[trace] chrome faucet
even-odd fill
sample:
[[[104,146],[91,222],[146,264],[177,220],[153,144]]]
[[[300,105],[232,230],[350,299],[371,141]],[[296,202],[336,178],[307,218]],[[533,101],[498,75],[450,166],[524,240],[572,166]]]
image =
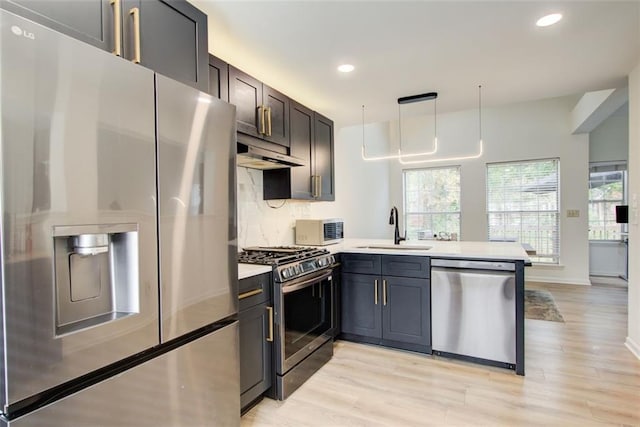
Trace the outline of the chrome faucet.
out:
[[[394,237],[394,244],[398,246],[400,242],[406,240],[406,227],[404,237],[400,237],[399,227],[399,223],[398,210],[395,206],[391,209],[389,222],[390,226],[395,224]],[[395,214],[395,218],[394,220],[394,216]]]

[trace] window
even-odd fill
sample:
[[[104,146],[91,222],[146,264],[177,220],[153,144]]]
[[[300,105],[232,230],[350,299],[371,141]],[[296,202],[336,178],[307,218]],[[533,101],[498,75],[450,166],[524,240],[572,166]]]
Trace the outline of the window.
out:
[[[515,241],[531,245],[536,250],[536,255],[531,257],[532,261],[544,263],[558,263],[559,257],[559,159],[547,159],[543,160],[487,164],[487,190],[488,236],[490,241]]]
[[[626,163],[618,162],[614,163],[606,163],[594,164],[590,165],[589,184],[589,240],[621,240],[622,225],[616,223],[615,206],[620,205],[626,205],[625,199]]]
[[[408,239],[425,239],[441,232],[460,235],[460,166],[450,167],[404,170],[403,174],[404,184],[404,205],[405,221]]]

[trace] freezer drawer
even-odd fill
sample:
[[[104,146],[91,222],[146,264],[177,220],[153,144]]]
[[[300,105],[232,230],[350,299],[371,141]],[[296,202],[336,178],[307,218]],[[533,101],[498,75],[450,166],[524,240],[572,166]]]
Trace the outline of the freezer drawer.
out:
[[[8,423],[0,421],[1,426],[23,427],[112,426],[238,426],[240,421],[239,361],[238,354],[239,341],[238,334],[238,322],[232,324],[84,390]]]
[[[515,276],[513,272],[431,267],[432,314],[432,349],[437,351],[511,364],[516,364],[516,329]]]

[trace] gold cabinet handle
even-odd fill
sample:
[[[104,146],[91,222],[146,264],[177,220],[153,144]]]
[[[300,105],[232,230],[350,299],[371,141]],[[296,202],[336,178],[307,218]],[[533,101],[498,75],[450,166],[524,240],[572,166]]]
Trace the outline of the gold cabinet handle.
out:
[[[271,107],[266,107],[265,110],[265,112],[267,120],[267,130],[266,134],[267,136],[271,136],[272,134],[272,128],[271,111]]]
[[[378,303],[378,281],[376,278],[374,281],[374,302],[376,306]]]
[[[383,305],[386,306],[387,304],[387,281],[385,280],[382,281],[383,285]]]
[[[320,175],[312,175],[312,197],[316,198],[320,197],[320,193],[321,177]]]
[[[248,291],[239,295],[239,300],[244,300],[242,299],[248,298],[255,295],[261,294],[263,291],[263,289],[259,288],[249,291]]]
[[[134,55],[131,61],[134,63],[139,64],[141,61],[141,55],[140,32],[140,13],[139,8],[135,7],[129,10],[129,14],[133,17],[134,29]]]
[[[111,0],[110,3],[113,8],[114,20],[114,48],[112,53],[118,56],[122,56],[122,19],[121,4],[121,0]]]
[[[268,307],[266,307],[268,314],[268,336],[266,339],[267,342],[273,342],[274,338],[273,314],[273,307],[266,306]]]
[[[264,108],[261,104],[261,106],[258,106],[258,111],[259,129],[259,133],[263,135],[266,133],[265,128],[265,119]]]

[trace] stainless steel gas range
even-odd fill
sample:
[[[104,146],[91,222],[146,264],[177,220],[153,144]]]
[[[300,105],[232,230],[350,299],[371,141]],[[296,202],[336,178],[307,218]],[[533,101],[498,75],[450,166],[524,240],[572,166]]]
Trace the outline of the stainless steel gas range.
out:
[[[284,400],[333,356],[334,316],[334,299],[333,268],[336,263],[334,257],[325,249],[306,247],[249,247],[239,254],[238,261],[242,263],[273,265],[273,294],[274,298],[276,399]]]

